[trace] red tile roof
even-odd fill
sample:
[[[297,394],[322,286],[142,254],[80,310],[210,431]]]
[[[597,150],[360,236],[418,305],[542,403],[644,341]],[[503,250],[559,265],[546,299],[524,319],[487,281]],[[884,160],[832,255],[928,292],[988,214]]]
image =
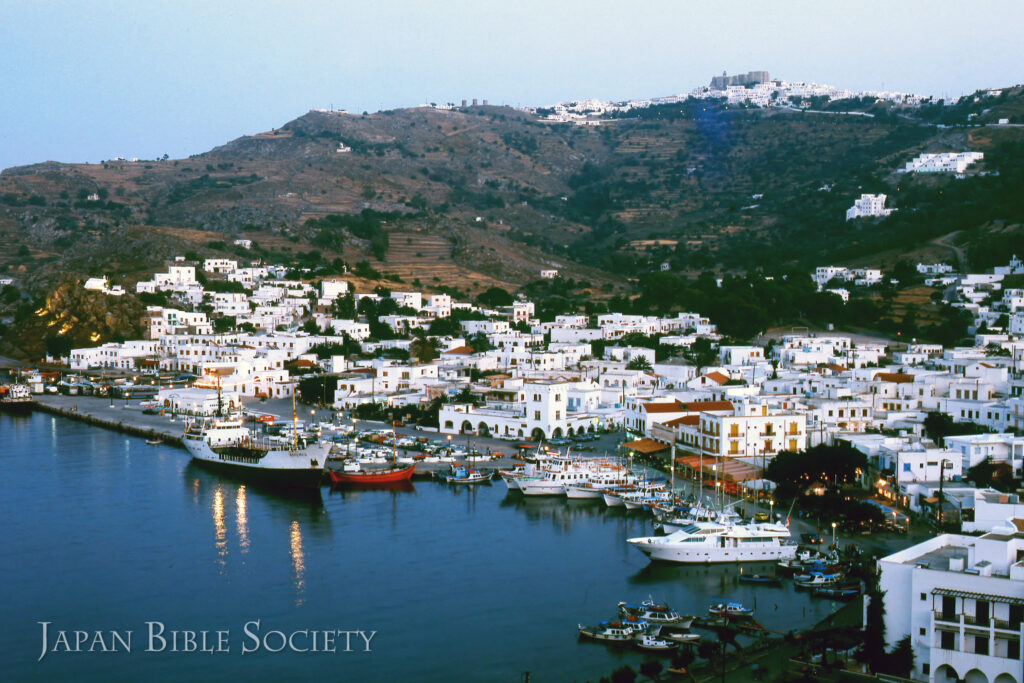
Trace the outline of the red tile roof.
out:
[[[460,346],[451,349],[444,352],[445,354],[456,355],[469,355],[474,353],[474,351],[471,347],[465,346]]]
[[[733,404],[728,401],[700,401],[698,402],[689,402],[684,404],[686,410],[694,412],[727,411],[735,410]]]
[[[876,374],[873,378],[886,382],[891,382],[900,384],[905,383],[912,383],[914,380],[914,375],[905,373],[890,373],[882,372]]]
[[[686,425],[695,426],[699,424],[700,420],[700,415],[687,415],[667,421],[663,424],[673,427]]]
[[[641,404],[647,413],[659,413],[682,412],[684,411],[684,406],[676,401],[669,403],[647,403]]]
[[[713,371],[705,375],[707,378],[712,380],[719,384],[723,384],[729,381],[731,379],[722,373],[717,371]]]

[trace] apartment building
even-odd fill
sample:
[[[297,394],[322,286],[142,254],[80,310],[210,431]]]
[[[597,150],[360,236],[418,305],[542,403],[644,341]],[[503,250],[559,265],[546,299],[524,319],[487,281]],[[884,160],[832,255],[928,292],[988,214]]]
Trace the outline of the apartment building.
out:
[[[1005,683],[1018,683],[1022,680],[1021,641],[1024,636],[1024,519],[1013,519],[980,537],[952,534],[944,534],[878,560],[880,587],[885,596],[885,639],[889,648],[909,635],[914,656],[913,680],[941,683],[949,681],[981,681]]]

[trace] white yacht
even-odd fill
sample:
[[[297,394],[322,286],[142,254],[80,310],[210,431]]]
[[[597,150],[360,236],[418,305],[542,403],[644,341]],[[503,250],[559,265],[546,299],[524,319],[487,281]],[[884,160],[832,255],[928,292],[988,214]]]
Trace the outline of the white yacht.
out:
[[[577,484],[570,484],[565,487],[565,493],[569,499],[601,499],[604,492],[611,487],[622,486],[635,486],[639,480],[637,476],[631,472],[627,467],[616,464],[607,463],[598,466],[596,470],[592,472],[588,481]]]
[[[666,536],[632,538],[627,541],[654,560],[682,563],[702,563],[749,562],[777,560],[794,557],[798,545],[792,541],[789,529],[781,524],[737,524],[717,522],[696,522]]]

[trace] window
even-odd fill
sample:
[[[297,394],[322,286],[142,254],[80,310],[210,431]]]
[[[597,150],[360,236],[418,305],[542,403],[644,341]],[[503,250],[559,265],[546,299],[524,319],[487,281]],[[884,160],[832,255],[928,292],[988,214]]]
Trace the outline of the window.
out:
[[[943,630],[945,631],[940,631],[940,648],[946,650],[954,650],[955,646],[956,636],[955,632]]]
[[[535,411],[535,420],[539,420],[538,421],[541,419],[541,415],[540,411]]]
[[[927,599],[927,594],[925,593],[920,593],[920,600],[922,601],[926,601]]]
[[[926,635],[926,628],[922,627],[920,627],[919,630],[919,635],[923,635],[922,636]]]

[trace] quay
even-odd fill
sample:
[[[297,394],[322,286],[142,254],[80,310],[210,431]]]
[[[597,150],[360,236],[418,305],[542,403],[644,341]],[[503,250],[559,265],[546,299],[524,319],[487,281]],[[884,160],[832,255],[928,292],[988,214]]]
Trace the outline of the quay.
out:
[[[162,439],[165,444],[183,448],[182,435],[184,428],[184,418],[179,416],[173,420],[165,415],[144,413],[140,400],[111,399],[99,397],[40,394],[34,397],[34,406],[37,410],[147,439]],[[500,469],[507,469],[522,461],[506,456],[494,459],[480,459],[477,463],[461,458],[459,464],[466,462],[480,471],[495,473]],[[419,478],[435,477],[450,470],[450,462],[418,462],[416,474]],[[426,432],[406,427],[399,429],[400,434],[437,437],[436,432]],[[333,451],[334,456],[345,455],[345,447],[338,445]],[[502,443],[504,453],[511,449],[509,443]],[[375,423],[364,422],[368,427]],[[399,448],[400,456],[404,452]]]
[[[128,401],[117,399],[110,401],[105,398],[40,394],[34,397],[34,408],[37,410],[147,439],[162,439],[164,443],[183,448],[182,436],[183,424],[171,422],[164,416],[144,414],[138,400]]]

